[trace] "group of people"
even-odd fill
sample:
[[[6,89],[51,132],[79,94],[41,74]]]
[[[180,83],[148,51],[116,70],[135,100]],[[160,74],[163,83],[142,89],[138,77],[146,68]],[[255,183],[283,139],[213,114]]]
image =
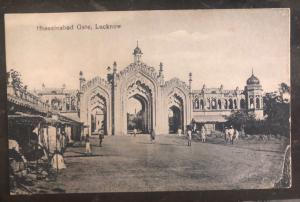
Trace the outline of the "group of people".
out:
[[[187,132],[188,146],[191,146],[192,136],[193,133],[197,133],[198,137],[199,135],[201,139],[201,142],[204,142],[202,143],[206,142],[206,131],[204,126],[202,126],[200,131],[196,129],[198,128],[194,127],[190,127],[192,126],[188,127],[187,128]]]
[[[186,132],[188,143],[189,144],[186,145],[191,146],[192,140],[192,134],[195,133],[201,138],[201,142],[205,143],[206,141],[206,130],[204,126],[201,127],[200,131],[195,128],[196,127],[188,126]],[[233,126],[229,126],[231,127],[225,127],[224,133],[225,143],[231,142],[229,143],[233,144],[235,140],[236,141],[238,140],[239,134],[238,130],[233,128]],[[91,149],[90,140],[90,136],[87,134],[85,137],[86,147],[86,151],[84,152],[88,155],[90,155],[92,153]],[[99,136],[99,147],[102,147],[102,143],[104,138],[104,133],[100,128],[98,132]],[[155,142],[156,135],[155,130],[151,130],[150,135],[150,141],[153,145]],[[137,131],[135,128],[133,131],[134,138],[136,136],[137,132]],[[181,129],[178,129],[178,134],[181,135],[182,131]]]

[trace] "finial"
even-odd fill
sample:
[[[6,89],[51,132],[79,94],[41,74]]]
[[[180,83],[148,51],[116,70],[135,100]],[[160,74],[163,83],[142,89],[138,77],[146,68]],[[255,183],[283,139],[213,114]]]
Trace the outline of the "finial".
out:
[[[83,72],[81,70],[79,73],[80,76],[83,76]]]
[[[189,81],[192,81],[192,73],[190,71],[189,76]]]
[[[113,66],[113,72],[116,72],[117,70],[117,65],[116,61],[114,61]]]
[[[137,41],[137,48],[138,46],[138,39]]]
[[[252,75],[254,75],[253,70],[253,66],[252,69]]]
[[[109,65],[106,70],[109,71],[111,70],[111,67]]]
[[[160,65],[160,71],[163,71],[163,63],[161,61],[159,67]]]

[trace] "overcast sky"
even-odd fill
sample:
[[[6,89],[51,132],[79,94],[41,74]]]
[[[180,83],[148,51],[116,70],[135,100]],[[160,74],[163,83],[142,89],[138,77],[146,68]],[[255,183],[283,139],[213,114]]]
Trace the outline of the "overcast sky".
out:
[[[6,49],[7,69],[13,68],[21,72],[24,84],[28,85],[29,89],[40,88],[43,82],[47,87],[61,87],[64,83],[68,88],[77,89],[79,85],[78,79],[79,71],[82,70],[87,80],[97,75],[106,78],[106,67],[117,61],[119,71],[133,62],[133,50],[138,39],[143,54],[142,61],[158,70],[159,63],[163,61],[165,78],[177,77],[187,82],[189,72],[193,72],[193,89],[200,89],[204,83],[209,87],[219,87],[222,83],[225,89],[232,89],[238,86],[242,89],[254,68],[254,73],[260,80],[265,91],[272,91],[277,89],[279,83],[284,82],[289,84],[290,54],[289,9],[246,9],[244,10],[196,10],[174,11],[150,11],[106,12],[51,14],[11,14],[5,15]],[[117,24],[121,25],[121,29],[99,30],[94,29],[82,31],[77,29],[66,31],[37,31],[37,25],[49,26],[60,26],[73,24],[76,28],[77,24],[90,25]]]

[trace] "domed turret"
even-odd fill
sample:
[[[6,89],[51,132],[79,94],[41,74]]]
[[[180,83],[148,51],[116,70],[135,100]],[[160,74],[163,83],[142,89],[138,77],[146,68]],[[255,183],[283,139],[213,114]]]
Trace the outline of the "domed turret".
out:
[[[137,46],[134,50],[133,54],[135,55],[138,54],[142,54],[142,53],[141,49]]]
[[[252,69],[252,73],[251,77],[247,79],[247,85],[259,85],[260,83],[259,79],[255,76],[254,77],[253,71]]]
[[[134,57],[134,61],[135,63],[140,62],[142,54],[143,54],[141,50],[138,46],[138,40],[137,43],[137,47],[135,48],[133,53]]]

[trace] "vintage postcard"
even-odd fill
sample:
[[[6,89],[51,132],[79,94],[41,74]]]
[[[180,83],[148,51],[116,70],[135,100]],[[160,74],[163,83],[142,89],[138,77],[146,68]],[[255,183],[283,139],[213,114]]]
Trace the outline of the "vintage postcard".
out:
[[[7,81],[7,94],[10,188],[11,194],[134,192],[213,190],[265,189],[287,188],[291,187],[290,110],[290,9],[230,9],[226,10],[203,10],[135,11],[5,14],[5,34]]]

